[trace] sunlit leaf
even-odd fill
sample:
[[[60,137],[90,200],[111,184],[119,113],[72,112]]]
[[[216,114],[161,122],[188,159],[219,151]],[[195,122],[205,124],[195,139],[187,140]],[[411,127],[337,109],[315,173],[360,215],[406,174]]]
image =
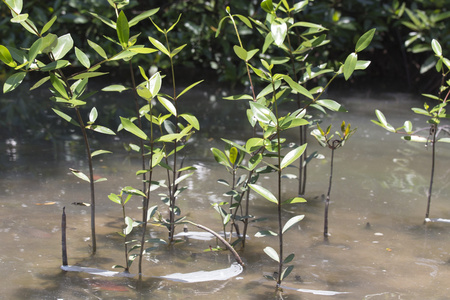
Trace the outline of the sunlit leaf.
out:
[[[95,43],[89,40],[87,40],[89,45],[102,57],[105,59],[107,59],[107,57],[106,53],[103,49],[102,47]]]
[[[123,124],[124,129],[140,138],[144,140],[148,140],[148,136],[138,127],[128,119],[126,118],[120,117],[121,121],[122,126]]]
[[[13,59],[10,52],[5,46],[1,45],[0,46],[0,60],[10,67],[14,68],[15,66],[16,68],[17,64]]]
[[[277,21],[279,20],[274,20],[271,25],[271,32],[273,39],[274,37],[274,42],[278,47],[282,46],[286,37],[287,33],[287,25],[285,22]]]
[[[153,45],[155,47],[159,50],[166,55],[170,57],[170,54],[166,47],[161,43],[157,40],[149,36],[150,37],[148,37],[150,41]]]
[[[82,51],[76,47],[75,48],[75,53],[77,58],[82,65],[86,68],[90,68],[90,62],[88,56]]]
[[[103,154],[108,154],[112,153],[111,151],[103,150],[97,150],[91,153],[91,157],[92,157]]]
[[[357,59],[357,55],[354,51],[354,53],[349,54],[345,61],[343,68],[344,77],[347,81],[348,80],[354,71],[356,67]]]
[[[306,150],[307,144],[304,144],[291,151],[282,159],[280,167],[282,169],[286,168],[287,166],[291,164],[301,156],[304,152]]]
[[[298,215],[293,217],[287,221],[283,228],[282,233],[284,233],[294,225],[300,221],[304,218],[304,215]]]
[[[112,201],[118,204],[121,204],[121,198],[117,195],[113,193],[112,192],[109,196],[108,194],[108,198]]]
[[[231,166],[227,157],[222,151],[218,149],[213,147],[211,150],[213,154],[215,159],[218,163],[230,168],[231,168]]]
[[[22,82],[26,75],[26,72],[20,72],[16,73],[7,78],[4,84],[3,89],[3,93],[5,93],[10,92],[18,87]]]
[[[64,57],[72,48],[74,43],[70,33],[68,33],[64,35],[59,37],[58,40],[57,44],[53,50],[52,53],[55,60],[58,60]]]
[[[280,262],[279,256],[277,252],[271,247],[265,247],[263,251],[271,258],[276,261],[279,262]]]
[[[43,27],[42,32],[41,30],[41,35],[42,35],[47,31],[49,30],[56,20],[57,18],[56,14],[55,16],[51,17],[53,18],[47,22]]]
[[[56,109],[52,108],[53,111],[59,116],[68,122],[74,125],[79,127],[80,126],[78,122],[73,119],[73,118],[66,114]]]
[[[181,117],[184,119],[197,130],[200,130],[200,125],[198,119],[193,115],[189,113],[185,113],[178,116]]]
[[[102,89],[102,91],[109,92],[118,92],[120,93],[126,90],[131,89],[121,85],[111,85]]]
[[[348,111],[342,106],[342,105],[337,102],[333,100],[327,99],[320,99],[322,100],[317,100],[316,103],[333,111],[346,112]]]
[[[197,85],[203,82],[205,80],[202,80],[198,81],[192,84],[186,88],[179,94],[178,94],[177,98],[179,98],[188,91]]]
[[[124,193],[138,196],[146,197],[146,195],[141,191],[130,186],[125,186],[127,187],[122,188],[122,190]]]
[[[25,13],[26,14],[21,14],[17,15],[9,20],[13,23],[19,23],[23,22],[27,20],[29,15]]]
[[[124,48],[127,47],[129,38],[129,32],[130,34],[128,21],[123,10],[119,13],[118,19],[117,17],[116,29],[119,41]]]
[[[82,172],[77,170],[71,169],[71,172],[76,176],[81,179],[85,181],[90,182],[90,181],[89,177]]]
[[[358,40],[355,47],[355,52],[359,52],[363,50],[368,47],[372,40],[376,30],[377,29],[373,28],[362,35]]]
[[[278,236],[278,234],[272,231],[268,230],[261,230],[263,231],[258,231],[255,235],[255,237],[260,238],[260,237],[273,236]]]
[[[54,61],[48,64],[41,68],[41,71],[47,72],[48,71],[54,70],[66,67],[66,66],[70,65],[70,62],[66,60],[57,60],[59,61]]]
[[[129,23],[129,27],[131,27],[137,24],[142,20],[146,19],[150,17],[159,11],[159,8],[155,8],[141,13],[135,17],[131,19],[128,23]]]
[[[63,98],[68,99],[69,99],[67,92],[64,85],[63,81],[51,72],[50,75],[50,80],[52,84],[52,85],[55,89]]]
[[[284,280],[292,271],[294,267],[295,266],[291,265],[289,266],[285,269],[283,271],[281,275],[281,280]]]
[[[255,184],[249,184],[248,186],[251,188],[260,195],[271,202],[278,204],[278,200],[277,199],[270,191],[263,187],[259,185]]]
[[[177,115],[177,111],[173,103],[169,100],[161,96],[159,96],[157,97],[159,101],[169,112],[175,116]]]

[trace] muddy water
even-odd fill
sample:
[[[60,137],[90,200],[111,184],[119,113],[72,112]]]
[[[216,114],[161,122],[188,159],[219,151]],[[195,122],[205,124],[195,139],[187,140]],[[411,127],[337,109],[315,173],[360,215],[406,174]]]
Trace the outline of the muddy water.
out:
[[[68,230],[68,253],[70,265],[112,270],[111,265],[123,264],[122,240],[116,233],[121,227],[121,208],[106,197],[126,185],[140,186],[134,171],[140,168],[138,158],[122,149],[123,137],[94,143],[94,148],[112,149],[115,153],[95,162],[97,175],[107,177],[109,181],[96,184],[98,253],[94,258],[90,256],[89,208],[71,205],[72,202],[89,202],[88,185],[69,174],[69,168],[86,170],[82,146],[69,137],[54,143],[34,143],[12,139],[2,141],[1,179],[0,210],[0,270],[3,275],[0,290],[0,299],[183,299],[273,299],[274,284],[262,276],[274,272],[277,266],[262,251],[267,245],[276,248],[277,238],[256,238],[253,234],[262,229],[276,229],[275,210],[272,204],[255,196],[251,199],[252,214],[267,219],[251,224],[248,246],[241,254],[247,266],[241,274],[228,280],[193,283],[175,282],[155,277],[171,274],[214,270],[228,268],[234,260],[226,253],[213,253],[202,251],[216,244],[215,240],[201,241],[190,238],[170,251],[163,247],[150,253],[145,259],[143,282],[138,281],[136,277],[109,277],[61,270],[60,227],[62,208],[66,207]],[[325,159],[312,161],[308,168],[307,203],[283,207],[284,220],[298,214],[306,214],[305,219],[285,235],[286,253],[295,253],[294,270],[284,283],[284,299],[447,299],[450,292],[450,223],[423,223],[430,172],[430,151],[421,144],[407,143],[370,123],[376,108],[384,111],[390,122],[398,128],[406,118],[423,125],[422,119],[415,120],[408,107],[423,105],[418,101],[412,101],[408,95],[393,94],[372,98],[365,95],[335,98],[343,102],[350,112],[331,115],[325,119],[324,126],[332,122],[337,129],[343,118],[359,129],[345,147],[336,151],[329,224],[331,236],[328,243],[323,242],[323,194],[327,192],[330,150],[320,148],[313,139],[309,139],[309,153],[316,150],[325,155]],[[215,163],[209,151],[211,147],[223,148],[219,138],[225,136],[224,129],[230,123],[232,139],[241,140],[246,136],[243,114],[232,117],[238,105],[220,106],[220,96],[208,96],[207,112],[198,116],[206,130],[195,137],[189,149],[190,162],[199,170],[186,181],[189,188],[179,199],[180,209],[189,219],[220,231],[220,221],[210,203],[228,200],[222,194],[228,190],[216,182],[219,178],[227,179],[227,172]],[[448,145],[439,145],[431,217],[450,218],[447,162],[449,158]],[[140,200],[136,198],[128,202],[128,215],[139,219]],[[286,197],[296,196],[295,180],[285,180],[283,192]],[[164,229],[151,227],[152,237],[167,238]],[[269,188],[276,188],[272,177],[266,176],[260,181]],[[137,264],[131,268],[131,273],[137,274]],[[192,102],[193,110],[200,104]]]

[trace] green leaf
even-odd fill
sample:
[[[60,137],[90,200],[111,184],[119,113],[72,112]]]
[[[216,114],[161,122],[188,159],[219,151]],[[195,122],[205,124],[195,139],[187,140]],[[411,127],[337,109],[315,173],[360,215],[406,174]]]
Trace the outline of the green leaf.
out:
[[[159,71],[152,76],[148,82],[148,86],[147,87],[153,97],[157,96],[158,92],[159,93],[162,83],[162,79]]]
[[[97,77],[108,74],[108,72],[87,72],[83,73],[76,75],[70,78],[75,80],[88,78]]]
[[[117,20],[116,29],[119,41],[121,44],[124,49],[128,46],[129,34],[129,32],[130,34],[128,21],[123,10],[122,10],[119,15]]]
[[[54,73],[50,73],[50,78],[52,85],[59,94],[65,99],[69,99],[68,95],[65,88],[64,84],[61,79],[58,78]]]
[[[238,155],[238,151],[236,147],[231,147],[230,151],[229,149],[230,154],[229,155],[229,159],[232,165],[234,165],[236,162]]]
[[[274,38],[274,42],[278,47],[282,46],[286,37],[287,33],[287,24],[284,22],[279,21],[275,19],[271,25],[271,29],[272,37]]]
[[[73,40],[70,34],[70,33],[64,35],[59,37],[58,40],[57,44],[53,50],[52,53],[54,57],[55,60],[58,60],[62,58],[72,49],[73,45]]]
[[[30,48],[28,56],[28,60],[29,64],[27,67],[27,69],[32,64],[39,53],[40,52],[43,40],[44,39],[40,38],[34,42]]]
[[[300,221],[304,218],[304,215],[298,215],[293,217],[287,221],[283,228],[282,233],[284,233],[294,225]]]
[[[26,14],[21,14],[17,15],[9,20],[13,23],[21,23],[27,20],[29,15],[25,13]]]
[[[71,169],[70,169],[73,174],[79,178],[90,183],[90,180],[88,176],[82,172],[77,170]]]
[[[267,13],[272,13],[273,9],[274,11],[272,0],[263,0],[261,3],[261,8]]]
[[[149,36],[150,37],[148,37],[150,41],[153,45],[155,47],[159,50],[166,55],[170,57],[170,54],[166,47],[161,43],[157,40]]]
[[[215,159],[218,163],[230,168],[232,168],[227,157],[222,151],[218,149],[213,147],[211,150],[213,154]]]
[[[134,222],[131,218],[127,216],[124,221],[126,225],[126,227],[123,232],[126,235],[130,234],[133,228],[133,224]],[[131,257],[130,255],[130,257],[129,260]]]
[[[296,82],[290,77],[288,75],[284,75],[283,78],[295,92],[299,93],[312,100],[314,99],[313,95],[305,88]]]
[[[51,28],[51,27],[54,23],[56,21],[57,17],[58,16],[54,15],[51,20],[46,23],[43,27],[42,32],[41,30],[41,35],[42,35]]]
[[[434,52],[437,56],[442,56],[442,48],[439,42],[435,39],[433,39],[431,45]]]
[[[108,194],[108,198],[112,201],[118,204],[121,204],[121,198],[117,195],[113,193],[112,192],[109,196]]]
[[[347,111],[342,105],[337,102],[333,100],[327,99],[321,99],[323,100],[318,100],[317,99],[316,104],[318,104],[329,109],[329,110],[343,112],[347,112]]]
[[[107,56],[105,52],[102,47],[95,43],[89,40],[87,40],[89,45],[102,57],[105,59],[107,59]]]
[[[291,265],[289,266],[285,269],[284,270],[281,275],[281,280],[284,280],[292,271],[294,267],[295,266]]]
[[[357,55],[354,51],[354,53],[349,54],[345,61],[343,69],[344,69],[344,77],[347,81],[354,71],[356,67],[357,61]]]
[[[194,172],[193,172],[186,174],[179,177],[175,180],[174,184],[176,185],[180,183],[180,182],[194,174]]]
[[[54,61],[48,64],[41,68],[41,71],[47,72],[48,71],[54,70],[66,67],[66,66],[70,65],[70,62],[66,60],[57,60],[59,61]]]
[[[82,51],[76,47],[75,48],[75,53],[77,58],[82,65],[86,68],[90,68],[90,62],[88,56]]]
[[[107,18],[92,12],[88,12],[92,15],[100,20],[104,23],[109,26],[115,30],[116,30],[116,23],[113,21]]]
[[[39,87],[50,79],[50,76],[47,76],[40,79],[40,80],[33,85],[30,89],[30,91],[35,89]]]
[[[179,98],[188,91],[197,85],[203,82],[205,80],[202,80],[198,81],[192,84],[186,88],[179,94],[178,94],[177,98]]]
[[[172,115],[177,116],[177,112],[175,107],[173,103],[169,100],[161,96],[159,96],[157,97],[159,101]]]
[[[193,115],[189,113],[185,113],[185,114],[178,115],[184,119],[197,130],[200,130],[200,125],[198,119]]]
[[[300,146],[295,149],[290,151],[283,159],[281,162],[280,168],[283,169],[292,163],[300,157],[304,152],[307,146],[307,144],[303,144],[305,145]]]
[[[428,142],[428,138],[426,138],[421,136],[413,135],[408,136],[410,135],[406,136],[404,136],[401,138],[407,141],[420,142],[426,143]]]
[[[93,107],[90,112],[89,117],[89,122],[94,123],[96,120],[98,116],[98,112],[96,108],[94,107]]]
[[[307,202],[304,198],[298,197],[294,197],[284,201],[283,204],[288,204],[303,203]]]
[[[118,92],[120,93],[126,90],[131,89],[121,85],[110,85],[100,90],[107,92]]]
[[[295,255],[293,253],[289,255],[283,260],[283,264],[285,264],[289,263],[294,259]]]
[[[0,60],[10,67],[14,68],[15,66],[16,68],[17,64],[13,59],[10,52],[9,51],[5,46],[1,45],[0,46]]]
[[[278,236],[278,234],[272,231],[268,230],[260,230],[262,231],[258,231],[255,235],[255,237],[260,238],[260,237],[273,236]]]
[[[130,186],[125,186],[127,187],[122,188],[122,190],[124,193],[133,195],[138,196],[146,197],[146,195],[141,191]]]
[[[23,1],[21,0],[7,0],[3,1],[10,7],[10,9],[14,10],[17,14],[20,14],[22,10],[23,6]]]
[[[111,151],[103,150],[97,150],[91,153],[91,158],[98,155],[104,154],[108,154],[112,153]]]
[[[270,124],[268,123],[273,122],[273,125],[277,123],[276,117],[275,116],[271,110],[263,105],[256,102],[250,102],[250,106],[251,110],[252,111],[255,118],[259,121],[265,124]]]
[[[376,30],[374,27],[373,29],[372,29],[368,31],[359,38],[357,42],[355,47],[355,51],[356,53],[361,51],[368,47],[372,40]]]
[[[263,251],[271,258],[276,261],[279,262],[280,262],[279,256],[277,252],[271,247],[265,247]]]
[[[175,57],[183,48],[187,46],[187,44],[185,44],[183,45],[179,47],[178,47],[171,52],[170,55],[171,58]]]
[[[144,12],[131,19],[128,23],[129,25],[129,27],[131,27],[137,24],[142,20],[146,19],[150,17],[159,11],[159,8],[155,8]]]
[[[249,184],[247,185],[260,195],[271,202],[278,204],[278,200],[277,199],[270,191],[263,187],[255,184]]]
[[[73,118],[66,114],[56,109],[52,108],[53,111],[59,116],[68,122],[76,126],[80,127],[79,123],[73,119]]]
[[[3,93],[11,92],[12,91],[18,87],[22,82],[26,75],[26,72],[20,72],[16,73],[7,78],[4,84],[3,89]]]
[[[146,134],[138,127],[128,119],[126,118],[120,117],[122,126],[124,127],[124,129],[140,138],[144,140],[147,140],[148,138]]]
[[[243,48],[239,46],[235,45],[233,48],[234,51],[237,56],[241,59],[245,61],[248,61],[246,60],[248,53],[244,48]]]

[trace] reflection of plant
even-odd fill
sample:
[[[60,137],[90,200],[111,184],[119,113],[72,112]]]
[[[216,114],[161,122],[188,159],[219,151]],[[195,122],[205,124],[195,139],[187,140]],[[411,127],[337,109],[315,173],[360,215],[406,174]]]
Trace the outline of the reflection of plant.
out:
[[[403,127],[395,128],[387,122],[386,118],[382,112],[378,110],[376,110],[377,121],[372,120],[372,122],[391,132],[403,134],[403,140],[418,142],[431,143],[432,148],[431,175],[428,193],[427,209],[426,210],[425,219],[429,219],[430,208],[435,167],[435,150],[436,142],[445,142],[450,143],[450,138],[445,138],[437,139],[438,134],[443,130],[448,132],[449,125],[441,125],[441,119],[445,118],[449,118],[449,116],[446,112],[446,107],[449,99],[450,91],[450,80],[445,80],[450,72],[450,60],[443,56],[442,48],[440,44],[437,40],[432,40],[431,46],[435,55],[438,59],[436,63],[436,70],[440,73],[442,77],[438,96],[427,94],[423,95],[427,97],[440,102],[440,103],[431,108],[426,102],[423,108],[411,108],[416,114],[428,116],[430,118],[426,121],[429,125],[428,129],[420,129],[413,132],[412,123],[409,121],[405,121]],[[428,136],[422,136],[415,134],[424,130],[428,132]]]
[[[317,123],[317,129],[313,130],[311,134],[314,136],[322,147],[328,147],[331,151],[330,171],[328,191],[326,197],[324,219],[324,236],[326,239],[329,235],[328,230],[328,212],[330,200],[334,162],[334,151],[338,148],[344,146],[345,142],[352,136],[356,129],[351,130],[350,124],[346,125],[344,120],[341,125],[341,132],[336,131],[336,134],[340,137],[333,139],[334,135],[332,133],[330,136],[331,128],[330,124],[325,131]]]

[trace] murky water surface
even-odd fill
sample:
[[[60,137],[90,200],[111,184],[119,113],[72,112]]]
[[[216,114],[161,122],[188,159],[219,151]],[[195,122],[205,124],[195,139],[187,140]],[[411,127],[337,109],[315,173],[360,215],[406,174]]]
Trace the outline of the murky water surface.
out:
[[[145,257],[144,270],[145,276],[141,282],[135,277],[110,277],[80,272],[66,272],[61,269],[60,227],[62,208],[67,207],[69,265],[115,271],[111,265],[123,264],[122,239],[115,233],[121,229],[121,207],[107,199],[108,194],[128,185],[141,187],[135,173],[140,168],[137,156],[122,149],[123,137],[95,142],[92,148],[113,150],[114,154],[95,159],[95,173],[109,180],[96,185],[98,254],[93,257],[89,255],[90,247],[89,208],[70,204],[74,202],[89,202],[88,185],[69,173],[69,168],[87,170],[82,144],[68,135],[66,140],[44,143],[8,139],[1,142],[0,225],[0,270],[3,275],[0,293],[2,299],[176,299],[273,299],[274,284],[262,276],[275,272],[276,264],[262,252],[266,246],[277,247],[277,238],[256,238],[253,234],[262,229],[276,229],[275,209],[270,202],[254,196],[251,201],[252,214],[268,219],[252,224],[249,231],[250,239],[242,256],[247,266],[240,274],[227,280],[192,283],[172,281],[160,277],[176,273],[186,273],[230,268],[234,260],[227,252],[217,253],[202,251],[217,244],[215,240],[197,240],[190,238],[168,251],[164,246]],[[308,167],[307,204],[285,205],[283,213],[285,220],[297,214],[306,214],[305,219],[285,235],[286,253],[295,253],[294,270],[284,283],[284,299],[448,299],[450,291],[450,223],[423,223],[426,206],[426,195],[429,181],[431,152],[421,144],[407,143],[371,123],[376,108],[384,111],[390,122],[399,128],[407,118],[424,127],[423,119],[417,119],[408,108],[422,105],[421,101],[411,101],[408,95],[392,94],[373,98],[365,95],[337,97],[349,109],[349,113],[332,114],[324,120],[324,126],[333,123],[336,129],[344,118],[359,130],[346,145],[335,152],[335,169],[331,198],[329,226],[331,235],[328,243],[323,242],[323,194],[327,192],[330,151],[319,147],[315,140],[309,137],[308,153],[316,150],[325,155],[325,159],[312,161]],[[220,218],[211,207],[211,203],[228,200],[222,195],[228,189],[215,181],[228,176],[223,167],[216,164],[208,149],[223,146],[220,137],[243,141],[248,134],[246,121],[238,103],[222,103],[220,95],[198,94],[190,103],[189,111],[195,111],[200,107],[206,108],[206,112],[196,112],[204,128],[193,140],[189,147],[189,163],[197,167],[197,172],[186,181],[188,188],[178,200],[183,216],[220,232]],[[450,218],[449,193],[448,145],[438,145],[436,173],[431,213],[432,218]],[[127,203],[127,214],[138,219],[140,200],[136,198]],[[285,180],[283,191],[286,197],[296,196],[296,180]],[[152,237],[166,238],[165,229],[151,226]],[[273,178],[266,176],[260,181],[270,189],[276,188]],[[131,269],[132,274],[137,274],[137,263]],[[154,199],[163,212],[165,205]]]

